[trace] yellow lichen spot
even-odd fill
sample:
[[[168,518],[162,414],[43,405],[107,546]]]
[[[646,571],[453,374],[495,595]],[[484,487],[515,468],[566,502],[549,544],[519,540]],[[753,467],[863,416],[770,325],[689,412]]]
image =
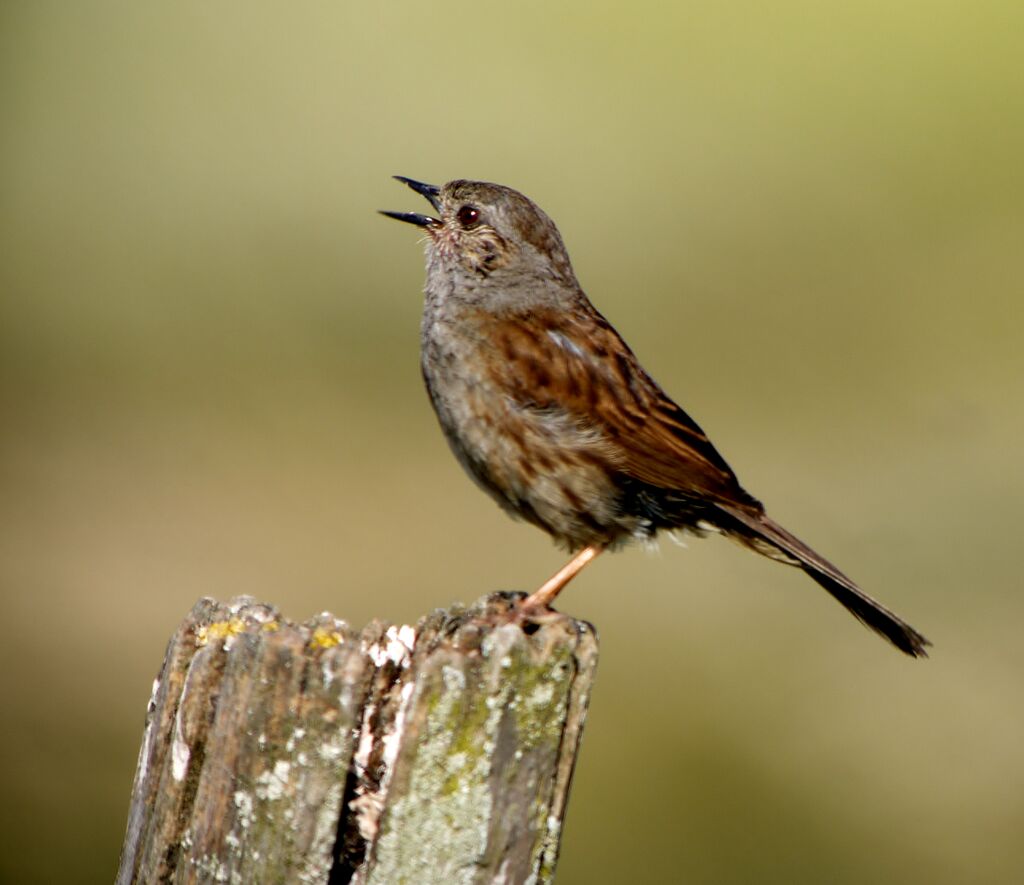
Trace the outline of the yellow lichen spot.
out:
[[[266,632],[275,632],[279,630],[280,626],[279,622],[275,621],[270,621],[262,624],[262,629]]]
[[[310,645],[314,647],[323,648],[329,648],[342,644],[344,640],[342,635],[337,630],[328,630],[323,627],[317,627],[314,632],[310,640]]]
[[[205,646],[211,641],[226,639],[244,632],[246,625],[242,619],[236,617],[226,621],[219,621],[199,627],[196,634],[196,646]]]

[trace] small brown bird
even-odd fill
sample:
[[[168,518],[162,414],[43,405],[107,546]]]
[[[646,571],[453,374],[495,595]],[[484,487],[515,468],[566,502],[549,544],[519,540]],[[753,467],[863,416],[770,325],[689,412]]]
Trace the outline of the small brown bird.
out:
[[[427,275],[421,333],[421,367],[430,398],[451,448],[470,476],[508,512],[536,524],[574,554],[570,562],[522,603],[525,610],[546,609],[569,580],[602,551],[632,540],[649,539],[660,530],[686,530],[699,536],[717,531],[775,560],[800,567],[861,621],[911,656],[925,656],[926,638],[867,594],[839,570],[767,516],[761,503],[747,493],[700,427],[649,377],[625,342],[588,300],[577,280],[556,225],[537,205],[515,190],[491,183],[457,180],[440,187],[395,176],[429,201],[437,217],[413,212],[382,213],[426,230]]]

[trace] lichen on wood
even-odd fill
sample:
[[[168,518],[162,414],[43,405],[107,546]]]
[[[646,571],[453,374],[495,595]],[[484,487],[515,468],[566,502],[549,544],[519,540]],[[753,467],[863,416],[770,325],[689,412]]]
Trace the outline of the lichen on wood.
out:
[[[596,664],[597,638],[591,626],[552,612],[537,621],[523,621],[512,594],[495,594],[470,607],[434,612],[413,628],[372,623],[359,633],[327,613],[300,625],[283,620],[275,609],[243,597],[226,604],[201,599],[172,639],[150,700],[117,882],[298,882],[364,885],[418,883],[551,882],[567,797]]]

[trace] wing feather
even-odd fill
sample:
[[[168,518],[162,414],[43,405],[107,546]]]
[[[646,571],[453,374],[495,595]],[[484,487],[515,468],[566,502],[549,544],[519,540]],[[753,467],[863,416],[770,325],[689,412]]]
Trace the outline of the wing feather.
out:
[[[643,369],[630,349],[606,320],[595,311],[534,311],[523,317],[504,316],[492,326],[492,342],[503,359],[493,361],[499,382],[519,407],[563,411],[585,428],[599,431],[607,440],[612,466],[628,476],[651,485],[760,512],[760,505],[742,490],[731,469],[696,422],[664,393]]]

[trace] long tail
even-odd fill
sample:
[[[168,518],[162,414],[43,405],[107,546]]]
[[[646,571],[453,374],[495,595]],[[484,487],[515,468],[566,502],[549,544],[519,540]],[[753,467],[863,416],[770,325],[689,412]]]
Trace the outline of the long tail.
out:
[[[927,657],[925,647],[932,644],[916,630],[880,603],[865,593],[837,568],[766,515],[755,515],[720,503],[718,507],[739,523],[735,532],[731,532],[741,541],[764,555],[799,566],[860,621],[887,639],[900,650],[913,657]]]

